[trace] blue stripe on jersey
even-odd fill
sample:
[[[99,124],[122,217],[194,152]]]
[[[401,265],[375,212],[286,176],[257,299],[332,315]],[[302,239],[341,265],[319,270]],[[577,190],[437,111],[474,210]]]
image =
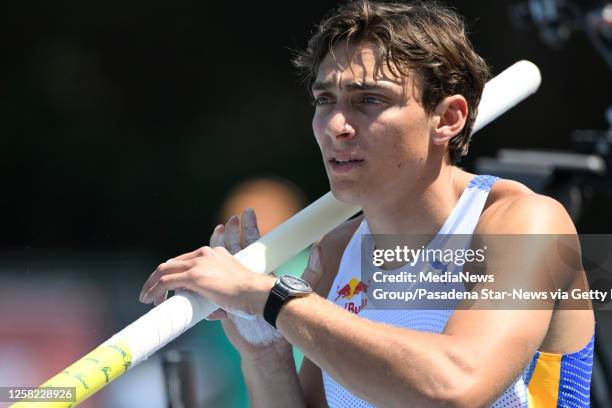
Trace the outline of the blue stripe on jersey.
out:
[[[575,353],[567,354],[563,355],[561,361],[561,368],[558,398],[558,407],[590,407],[590,387],[593,363],[594,335],[588,344],[581,350]]]
[[[469,183],[467,187],[468,189],[472,189],[476,188],[488,192],[496,181],[499,180],[499,177],[488,175],[478,175],[474,177]]]

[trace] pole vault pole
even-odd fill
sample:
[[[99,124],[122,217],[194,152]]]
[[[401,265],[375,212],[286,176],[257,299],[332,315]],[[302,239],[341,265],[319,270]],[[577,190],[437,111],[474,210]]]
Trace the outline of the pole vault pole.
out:
[[[58,402],[36,403],[36,407],[58,407],[67,408],[76,406],[115,379],[151,355],[214,311],[218,307],[198,295],[183,290],[150,311],[103,343],[97,348],[46,382],[40,387],[74,387],[76,391],[74,402]],[[329,192],[253,244],[234,255],[245,267],[260,273],[269,273],[359,211],[359,207],[339,202]],[[519,61],[488,82],[484,88],[473,132],[476,132],[536,91],[541,81],[539,69],[531,62]],[[11,407],[24,407],[30,403],[18,402]]]

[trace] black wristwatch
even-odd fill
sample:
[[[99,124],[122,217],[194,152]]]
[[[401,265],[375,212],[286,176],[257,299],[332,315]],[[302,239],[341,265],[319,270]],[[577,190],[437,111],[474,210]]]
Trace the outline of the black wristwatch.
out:
[[[298,297],[302,297],[312,293],[312,289],[308,282],[298,277],[291,275],[283,275],[277,279],[271,290],[264,308],[263,316],[266,321],[276,329],[276,319],[283,305],[293,298]]]

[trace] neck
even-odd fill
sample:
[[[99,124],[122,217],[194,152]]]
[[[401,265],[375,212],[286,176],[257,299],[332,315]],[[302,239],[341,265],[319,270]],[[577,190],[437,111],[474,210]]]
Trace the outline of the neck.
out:
[[[412,187],[401,190],[397,190],[397,194],[389,195],[383,200],[363,206],[364,215],[367,220],[372,234],[435,234],[442,226],[455,206],[465,186],[471,175],[456,167],[443,165],[439,172],[416,180]]]

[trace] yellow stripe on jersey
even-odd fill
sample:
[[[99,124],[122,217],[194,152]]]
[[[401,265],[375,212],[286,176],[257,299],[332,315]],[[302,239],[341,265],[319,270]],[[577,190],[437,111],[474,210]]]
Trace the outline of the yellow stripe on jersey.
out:
[[[558,354],[546,353],[540,352],[534,371],[528,386],[528,406],[531,408],[548,408],[557,406],[561,368],[561,361],[562,355]]]

